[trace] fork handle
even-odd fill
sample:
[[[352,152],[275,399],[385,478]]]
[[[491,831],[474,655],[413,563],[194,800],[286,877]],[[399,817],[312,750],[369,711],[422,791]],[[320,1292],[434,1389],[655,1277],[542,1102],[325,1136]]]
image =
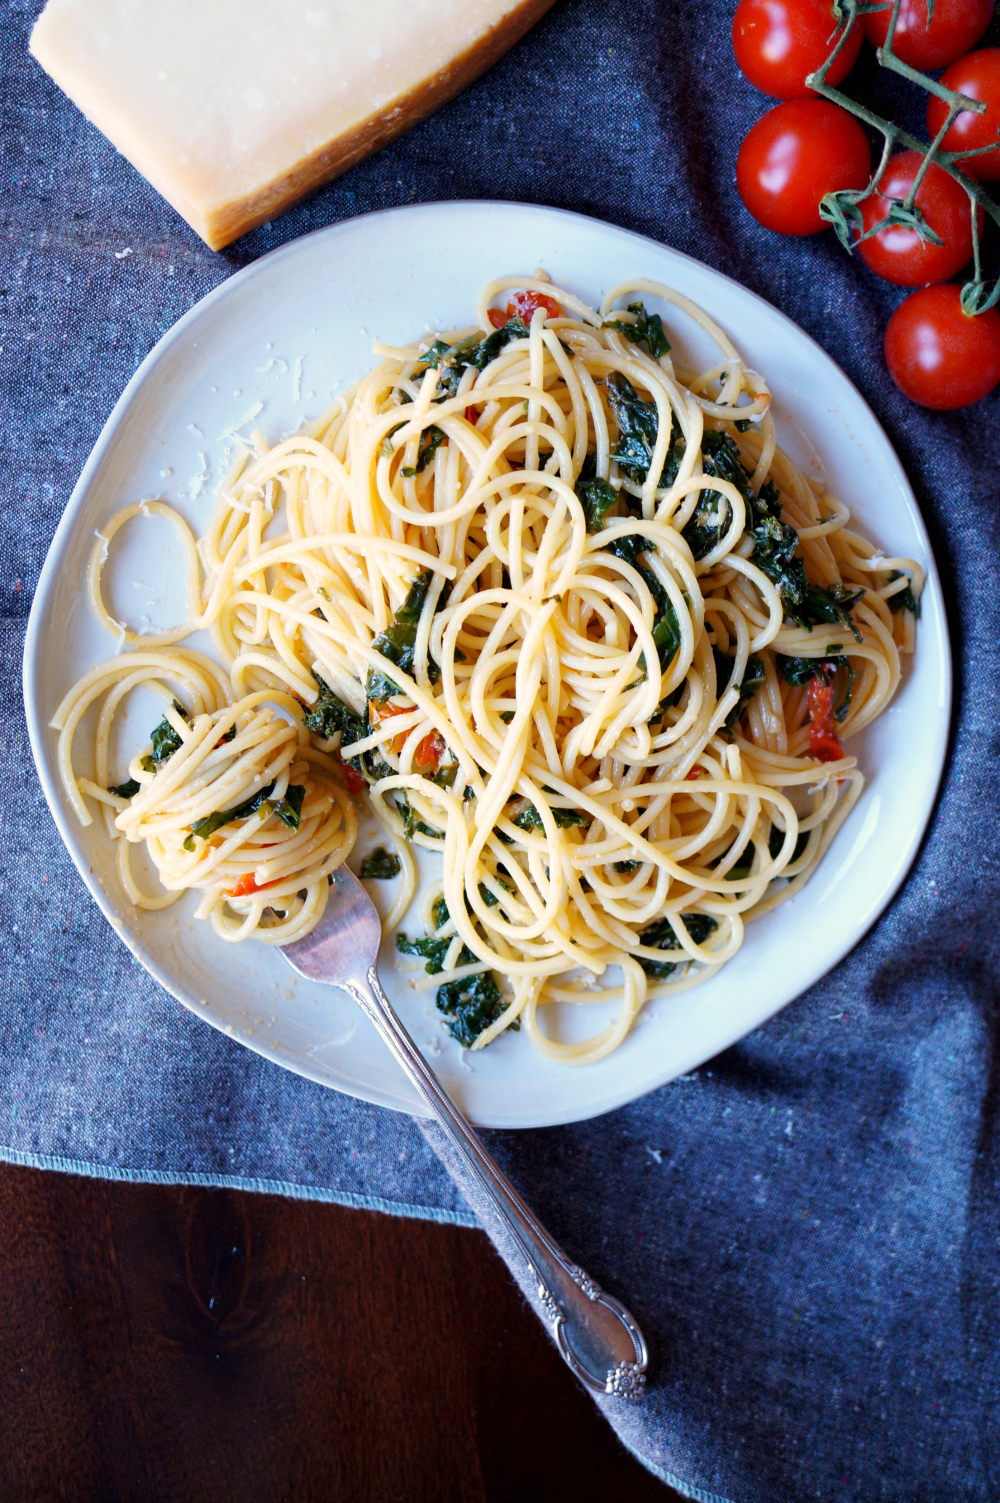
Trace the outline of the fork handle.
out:
[[[386,996],[373,966],[367,973],[366,984],[342,982],[375,1025],[496,1211],[530,1271],[559,1352],[576,1376],[593,1391],[635,1401],[643,1396],[648,1355],[644,1337],[627,1309],[566,1256],[500,1170],[461,1111],[456,1106],[409,1035]]]

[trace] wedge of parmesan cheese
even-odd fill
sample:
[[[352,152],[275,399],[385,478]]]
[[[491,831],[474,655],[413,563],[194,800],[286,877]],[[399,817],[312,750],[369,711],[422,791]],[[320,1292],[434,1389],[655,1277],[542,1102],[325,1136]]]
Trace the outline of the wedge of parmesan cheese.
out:
[[[220,249],[373,152],[444,103],[512,46],[553,0],[49,0],[32,33],[30,50],[53,79],[213,249]]]

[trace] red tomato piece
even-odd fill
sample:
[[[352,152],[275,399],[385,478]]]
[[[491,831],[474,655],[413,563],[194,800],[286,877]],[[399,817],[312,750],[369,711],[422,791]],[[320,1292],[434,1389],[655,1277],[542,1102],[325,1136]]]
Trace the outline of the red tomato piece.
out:
[[[862,189],[870,179],[870,147],[858,122],[843,109],[820,98],[787,101],[770,110],[749,131],[741,147],[737,163],[737,186],[744,204],[760,225],[783,234],[798,236],[816,233],[829,227],[818,212],[823,195],[841,189]]]
[[[422,770],[431,769],[436,769],[439,765],[446,749],[444,740],[438,732],[434,730],[421,740],[414,754],[413,761],[414,766]]]
[[[942,85],[961,94],[986,102],[987,108],[982,116],[966,109],[956,117],[943,139],[942,146],[949,151],[965,151],[996,144],[995,149],[980,156],[967,159],[957,164],[969,176],[983,182],[1000,180],[1000,48],[986,48],[971,53],[948,68],[939,80]],[[946,102],[931,94],[927,112],[928,131],[933,140],[945,122],[948,111]]]
[[[515,291],[510,297],[505,312],[495,308],[490,308],[487,313],[494,328],[502,328],[512,317],[519,316],[525,324],[529,325],[534,312],[539,308],[543,308],[548,318],[558,318],[563,316],[563,311],[558,303],[549,296],[532,291]]]
[[[698,764],[695,764],[686,776],[686,780],[697,780],[704,773],[705,769]]]
[[[964,188],[935,163],[931,164],[914,199],[932,230],[943,240],[941,246],[921,239],[916,231],[905,226],[888,226],[869,239],[858,241],[857,250],[866,265],[877,275],[894,284],[913,287],[944,281],[963,267],[972,257],[971,203]],[[859,205],[865,233],[887,214],[890,199],[905,199],[924,160],[918,152],[907,149],[891,158],[877,190]],[[984,215],[980,208],[978,218],[981,230]]]
[[[983,35],[989,24],[994,8],[993,0],[934,0],[932,19],[928,25],[926,0],[902,0],[894,36],[893,51],[899,59],[920,70],[931,71],[945,67],[962,57]],[[864,30],[873,47],[883,46],[887,37],[891,8],[864,16]]]
[[[249,896],[256,892],[262,891],[277,885],[282,879],[280,878],[268,883],[258,884],[254,872],[249,872],[239,879],[233,888],[224,891],[227,897],[244,897]]]
[[[845,755],[837,734],[833,711],[834,689],[832,685],[823,683],[816,677],[809,684],[808,707],[810,719],[809,735],[812,754],[818,761],[839,761]]]
[[[369,719],[373,728],[381,724],[392,716],[409,714],[408,707],[398,706],[390,701],[373,701],[369,702]],[[390,740],[389,744],[393,752],[397,755],[402,751],[408,732],[402,732]]]
[[[954,410],[981,400],[1000,383],[1000,312],[995,308],[970,318],[961,308],[960,289],[954,282],[924,288],[910,295],[894,313],[885,332],[885,359],[892,378],[905,396],[923,406],[938,410]]]
[[[738,66],[750,82],[763,93],[785,100],[810,97],[811,93],[805,82],[807,76],[819,68],[831,52],[840,24],[829,0],[740,0],[733,19],[732,40]],[[856,25],[827,77],[829,84],[838,84],[851,69],[860,51],[863,33]]]
[[[360,772],[341,757],[339,750],[335,754],[340,765],[348,792],[355,796],[361,793],[367,785],[364,777]]]

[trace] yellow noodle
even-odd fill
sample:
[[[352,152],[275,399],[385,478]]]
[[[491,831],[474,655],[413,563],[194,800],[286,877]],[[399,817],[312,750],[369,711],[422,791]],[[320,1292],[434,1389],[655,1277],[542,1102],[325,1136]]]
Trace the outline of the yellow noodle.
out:
[[[907,588],[919,600],[924,572],[914,560],[884,556],[852,527],[849,508],[799,472],[778,446],[767,386],[715,322],[678,292],[638,278],[612,288],[597,311],[539,275],[500,277],[483,288],[473,325],[446,337],[472,346],[493,332],[491,305],[515,288],[554,299],[561,316],[540,305],[484,365],[438,364],[429,342],[374,347],[380,363],[302,434],[236,455],[198,548],[180,516],[158,501],[127,506],[99,533],[90,568],[91,603],[120,652],[80,681],[55,716],[66,794],[85,823],[88,796],[104,808],[126,890],[139,906],[161,906],[189,887],[221,938],[281,943],[308,932],[323,913],[330,873],[351,852],[357,824],[342,778],[341,754],[366,770],[370,805],[402,865],[387,928],[398,925],[416,892],[415,844],[441,855],[441,878],[420,901],[422,923],[445,943],[442,971],[415,976],[420,990],[496,973],[503,997],[473,1044],[479,1049],[515,1023],[544,1054],[568,1064],[589,1063],[619,1046],[649,997],[684,989],[713,974],[739,949],[746,925],[806,883],[864,788],[854,756],[814,755],[807,664],[792,673],[784,658],[846,663],[825,673],[842,704],[837,731],[844,743],[885,709],[900,681],[900,654],[914,648],[913,614],[898,608]],[[172,521],[186,549],[188,625],[143,640],[109,617],[99,590],[109,538],[140,510]],[[757,552],[745,490],[705,461],[720,432],[735,444],[754,498],[773,485],[812,586],[861,591],[848,616],[796,623]],[[131,799],[108,792],[110,732],[120,707],[140,684],[158,694],[179,746],[157,769],[133,758]],[[693,372],[650,350],[631,299],[643,294],[696,323],[720,351],[713,366]],[[547,1006],[610,1003],[615,1018],[583,1043],[560,1041],[542,1021]],[[628,466],[615,457],[624,440],[616,413],[625,380],[647,408],[646,461]],[[92,777],[74,772],[72,739],[89,706],[102,698]],[[145,895],[129,871],[127,850],[144,840],[165,894]],[[227,672],[187,649],[162,650],[193,627],[208,628]],[[243,806],[267,787],[267,805],[200,837],[198,820]],[[299,823],[279,818],[290,787],[303,789]],[[662,645],[670,611],[676,624],[672,649]],[[593,485],[610,504],[595,516]],[[411,636],[401,659],[401,611]]]

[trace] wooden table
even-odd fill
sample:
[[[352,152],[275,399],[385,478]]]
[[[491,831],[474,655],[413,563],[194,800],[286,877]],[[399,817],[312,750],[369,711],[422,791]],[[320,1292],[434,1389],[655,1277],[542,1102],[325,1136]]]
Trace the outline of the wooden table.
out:
[[[0,1166],[0,1499],[223,1502],[264,1500],[465,1503],[669,1501],[678,1496],[651,1476],[626,1452],[563,1365],[482,1232],[331,1206],[221,1190],[123,1185]]]

